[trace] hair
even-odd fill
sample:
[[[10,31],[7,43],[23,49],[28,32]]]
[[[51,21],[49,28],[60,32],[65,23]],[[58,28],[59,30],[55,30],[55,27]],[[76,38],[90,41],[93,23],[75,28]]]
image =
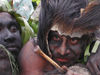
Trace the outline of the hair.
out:
[[[100,0],[96,0],[94,1],[89,3],[89,4],[85,9],[81,17],[80,17],[74,21],[73,26],[73,32],[78,31],[76,32],[81,32],[85,33],[89,32],[93,32],[99,29],[100,27]]]
[[[88,3],[88,1],[86,0],[41,0],[41,9],[39,19],[39,23],[38,38],[38,43],[41,49],[47,54],[48,54],[47,48],[48,44],[46,40],[47,40],[48,36],[48,34],[50,30],[54,25],[59,25],[57,26],[63,30],[62,28],[64,28],[64,30],[69,31],[72,26],[71,24],[73,19],[76,18],[78,18],[80,15],[80,10],[81,8],[85,8]]]

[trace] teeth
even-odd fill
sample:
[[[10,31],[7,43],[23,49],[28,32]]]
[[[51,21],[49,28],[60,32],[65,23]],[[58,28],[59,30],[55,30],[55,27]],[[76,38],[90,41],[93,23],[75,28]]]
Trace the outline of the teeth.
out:
[[[10,51],[14,51],[18,48],[14,47],[8,47],[7,49]]]

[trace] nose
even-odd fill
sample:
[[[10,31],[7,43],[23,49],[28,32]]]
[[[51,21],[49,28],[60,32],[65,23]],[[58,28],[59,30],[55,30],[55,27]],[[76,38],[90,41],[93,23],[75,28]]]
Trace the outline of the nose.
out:
[[[14,34],[9,31],[7,31],[7,34],[5,38],[4,36],[4,42],[9,42],[7,43],[11,42],[14,42],[15,38],[15,36],[13,35]]]
[[[63,37],[61,38],[63,39],[60,49],[60,53],[61,55],[65,55],[66,50],[66,46],[67,38]]]

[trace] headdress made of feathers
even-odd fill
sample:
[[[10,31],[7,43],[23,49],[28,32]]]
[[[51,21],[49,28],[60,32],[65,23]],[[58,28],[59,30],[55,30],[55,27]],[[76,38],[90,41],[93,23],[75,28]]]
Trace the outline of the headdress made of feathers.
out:
[[[40,47],[44,52],[48,54],[48,50],[49,52],[47,37],[48,39],[48,34],[51,28],[55,25],[57,25],[59,30],[62,32],[65,32],[69,34],[77,33],[77,32],[85,34],[83,33],[91,33],[99,29],[100,25],[100,0],[97,0],[92,2],[87,5],[87,0],[41,0],[41,4],[42,8],[40,14],[39,28],[38,35],[38,43]],[[80,10],[81,8],[85,8],[84,12],[81,14],[80,15]],[[85,9],[86,4],[87,6]]]

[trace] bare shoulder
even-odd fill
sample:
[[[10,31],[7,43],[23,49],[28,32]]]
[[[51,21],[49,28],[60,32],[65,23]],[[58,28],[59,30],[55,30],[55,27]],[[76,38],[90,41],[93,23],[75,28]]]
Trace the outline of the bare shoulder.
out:
[[[25,44],[21,50],[19,55],[19,59],[23,58],[24,59],[25,58],[26,60],[26,57],[35,56],[36,54],[34,51],[34,47],[35,49],[33,39],[30,40]]]
[[[39,49],[35,46],[37,46],[34,42],[34,40],[32,39],[28,41],[23,47],[19,55],[18,59],[21,69],[25,71],[29,71],[33,70],[31,71],[42,70],[40,69],[44,68],[45,65],[43,64],[46,64],[46,61],[33,50]]]

